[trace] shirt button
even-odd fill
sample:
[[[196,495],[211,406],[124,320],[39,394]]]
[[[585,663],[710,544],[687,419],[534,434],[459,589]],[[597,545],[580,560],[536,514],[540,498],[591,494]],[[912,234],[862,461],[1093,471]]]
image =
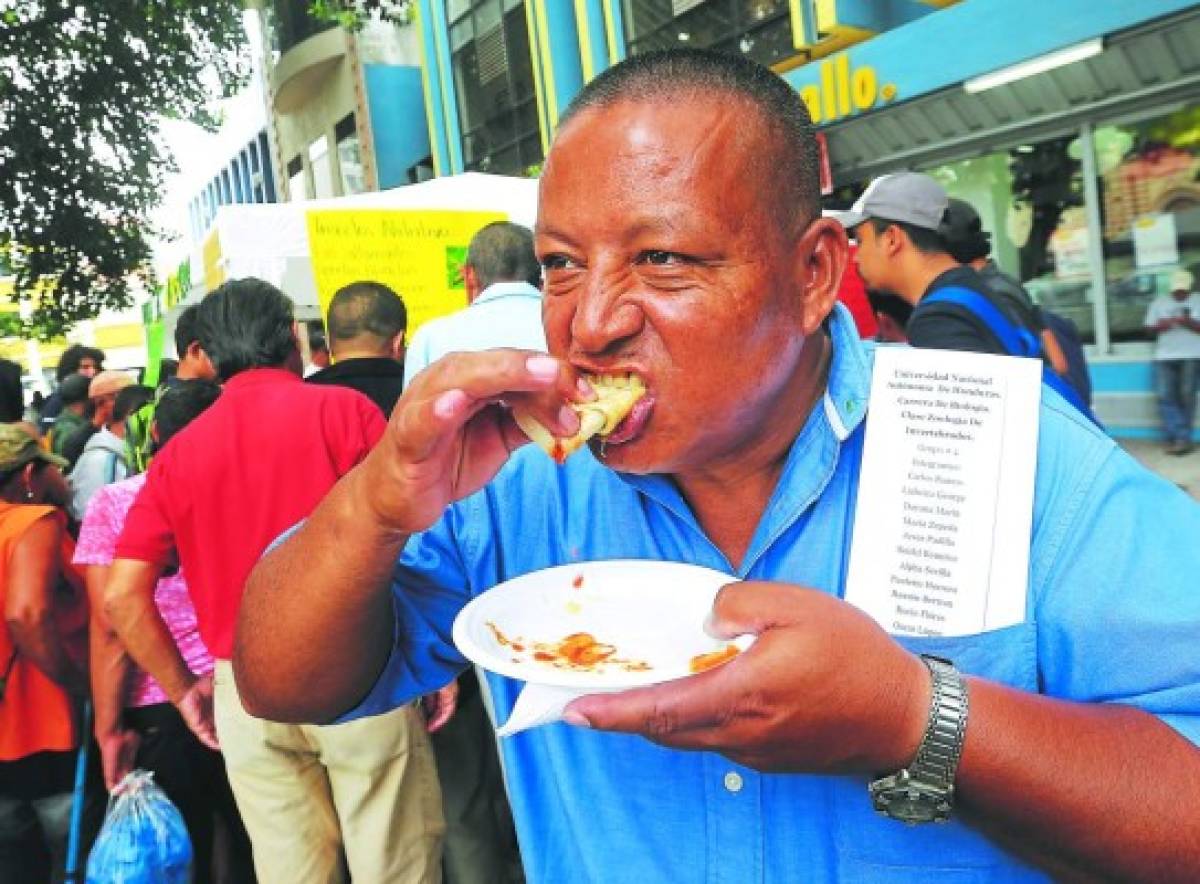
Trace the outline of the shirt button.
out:
[[[726,773],[723,779],[724,786],[730,792],[735,794],[741,791],[744,784],[742,776],[736,772],[731,771]]]

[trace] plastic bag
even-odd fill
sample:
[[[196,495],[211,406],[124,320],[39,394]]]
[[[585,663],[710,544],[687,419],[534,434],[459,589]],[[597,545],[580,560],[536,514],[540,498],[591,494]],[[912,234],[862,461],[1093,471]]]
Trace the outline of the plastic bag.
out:
[[[104,823],[88,858],[86,884],[187,884],[191,881],[192,847],[182,816],[166,795],[154,782],[152,773],[139,769],[127,774],[111,798]]]

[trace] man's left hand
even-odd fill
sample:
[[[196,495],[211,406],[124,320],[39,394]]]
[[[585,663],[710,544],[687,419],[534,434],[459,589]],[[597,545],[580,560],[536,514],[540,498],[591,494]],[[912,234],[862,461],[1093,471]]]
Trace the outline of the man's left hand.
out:
[[[720,667],[699,675],[644,689],[582,698],[567,706],[566,721],[594,728],[640,734],[655,742],[680,749],[716,751],[742,765],[768,772],[874,772],[902,768],[912,760],[927,724],[931,690],[929,672],[918,657],[906,651],[860,610],[824,592],[779,583],[745,582],[725,586],[714,603],[710,632],[723,638],[752,633],[759,637],[747,651]]]

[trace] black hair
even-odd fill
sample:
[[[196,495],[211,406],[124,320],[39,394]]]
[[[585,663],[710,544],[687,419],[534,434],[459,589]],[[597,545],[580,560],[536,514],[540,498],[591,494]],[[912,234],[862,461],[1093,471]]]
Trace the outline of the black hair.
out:
[[[982,221],[973,206],[964,200],[950,198],[939,232],[947,252],[960,264],[968,264],[977,259],[987,257],[991,251],[990,234],[982,229]]]
[[[10,423],[22,421],[24,412],[24,389],[21,382],[22,369],[19,364],[7,359],[0,359],[0,423]]]
[[[896,293],[867,289],[866,294],[872,311],[890,317],[902,328],[906,328],[914,308],[912,304]]]
[[[197,338],[211,361],[219,378],[225,381],[242,371],[254,368],[282,366],[295,351],[296,343],[293,333],[293,304],[279,289],[260,279],[249,277],[226,282],[204,298],[197,307]]]
[[[78,373],[80,365],[85,358],[91,358],[96,364],[98,370],[102,369],[105,355],[102,350],[80,344],[75,344],[65,349],[60,357],[56,372],[56,378],[59,383],[72,374]]]
[[[541,267],[534,252],[532,232],[523,226],[507,222],[493,222],[483,227],[474,235],[469,244],[465,264],[475,269],[482,289],[499,282],[526,282],[537,287],[541,280]]]
[[[367,333],[384,341],[407,330],[407,309],[400,295],[385,284],[372,281],[358,281],[345,286],[336,292],[330,304],[327,322],[330,339],[335,342],[355,339]]]
[[[198,303],[185,307],[177,317],[174,332],[174,341],[178,357],[183,358],[186,354],[188,347],[199,340],[197,328]]]
[[[161,386],[168,380],[176,376],[178,372],[179,364],[178,360],[169,358],[161,358],[160,363],[158,381],[158,385]]]
[[[217,383],[207,380],[196,379],[177,382],[165,391],[155,407],[154,420],[157,431],[156,451],[161,447],[213,404],[221,395],[221,388]]]
[[[882,235],[889,228],[894,226],[902,230],[906,235],[916,250],[926,254],[938,254],[949,253],[944,241],[937,231],[904,222],[872,217],[867,219],[867,223],[871,223],[876,235]]]
[[[679,48],[638,54],[612,67],[589,82],[575,98],[560,119],[559,130],[564,130],[571,119],[587,109],[607,106],[621,101],[674,100],[687,95],[711,96],[715,93],[739,98],[755,108],[769,138],[771,149],[754,158],[765,191],[776,195],[775,215],[796,231],[820,213],[819,156],[811,118],[803,101],[792,87],[771,70],[743,56],[705,49]]]
[[[123,388],[118,392],[114,402],[112,417],[114,423],[122,421],[131,413],[153,399],[154,391],[152,387],[135,384]]]

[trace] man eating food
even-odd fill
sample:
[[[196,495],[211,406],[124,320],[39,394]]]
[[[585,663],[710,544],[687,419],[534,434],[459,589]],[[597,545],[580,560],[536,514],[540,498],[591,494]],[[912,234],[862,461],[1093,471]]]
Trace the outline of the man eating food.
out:
[[[509,787],[530,882],[1041,881],[1050,877],[1191,880],[1200,868],[1200,676],[1195,660],[1200,624],[1200,547],[1172,539],[1200,535],[1200,509],[1176,489],[1146,472],[1053,394],[1042,401],[1026,622],[982,635],[897,640],[843,599],[868,400],[870,361],[846,312],[833,306],[848,247],[842,229],[819,215],[816,143],[802,103],[778,76],[742,58],[688,50],[640,55],[591,80],[563,117],[541,177],[536,249],[545,269],[544,318],[550,355],[507,350],[450,355],[429,367],[404,394],[379,445],[253,573],[244,596],[235,662],[242,697],[253,714],[289,720],[345,720],[380,713],[440,685],[466,664],[449,640],[452,619],[472,597],[511,577],[553,565],[592,559],[636,558],[693,562],[743,580],[719,593],[710,624],[715,635],[757,634],[753,646],[717,668],[663,685],[574,701],[566,721],[504,740]],[[527,442],[512,414],[527,413],[559,439],[574,437],[595,391],[583,376],[638,376],[647,392],[606,444],[604,460],[585,447],[558,466]],[[508,717],[521,684],[489,675],[499,721]]]

